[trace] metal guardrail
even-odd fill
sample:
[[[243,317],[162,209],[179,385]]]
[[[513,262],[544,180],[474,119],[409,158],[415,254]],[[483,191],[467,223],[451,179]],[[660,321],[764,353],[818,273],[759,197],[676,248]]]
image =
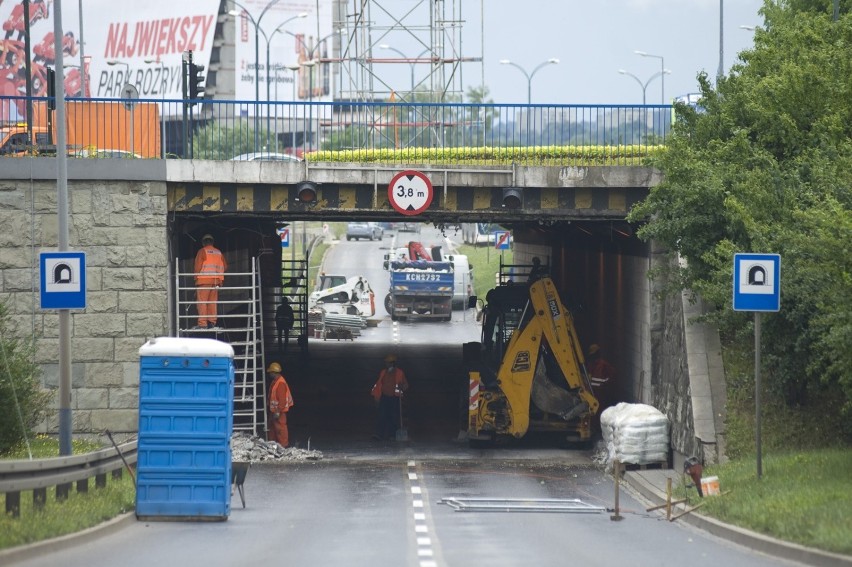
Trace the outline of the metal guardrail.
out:
[[[287,154],[315,161],[371,161],[396,164],[433,162],[437,160],[480,165],[531,161],[548,165],[570,165],[582,162],[612,165],[634,165],[651,150],[665,143],[671,127],[671,105],[578,105],[375,102],[204,101],[189,107],[183,100],[69,99],[66,105],[68,143],[77,157],[120,157],[114,154],[99,155],[96,150],[122,150],[139,156],[225,160],[254,152]],[[1,96],[0,101],[0,126],[25,123],[28,98]],[[35,121],[45,120],[47,99],[34,97],[31,104]],[[38,145],[49,144],[46,128],[32,136]],[[337,152],[334,156],[316,152]]]
[[[46,488],[57,486],[57,500],[67,496],[70,485],[76,482],[78,492],[85,492],[88,487],[88,479],[95,477],[97,487],[105,486],[107,473],[111,472],[118,478],[125,465],[137,462],[137,441],[131,441],[115,447],[106,448],[87,454],[31,460],[10,460],[0,461],[0,493],[6,494],[6,513],[18,517],[20,510],[20,492],[32,490],[34,506],[39,507],[43,505],[46,499]]]

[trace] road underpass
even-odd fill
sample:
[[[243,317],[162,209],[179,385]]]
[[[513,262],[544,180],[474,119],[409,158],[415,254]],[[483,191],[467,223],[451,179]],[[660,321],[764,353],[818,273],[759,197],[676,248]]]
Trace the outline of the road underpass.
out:
[[[475,320],[475,310],[454,311],[453,322],[418,321],[392,322],[382,306],[387,287],[387,273],[381,269],[382,254],[413,239],[450,248],[463,239],[449,217],[434,216],[431,223],[424,223],[419,233],[393,232],[380,242],[336,242],[330,250],[343,249],[348,265],[329,252],[322,266],[329,273],[366,276],[376,291],[376,328],[369,328],[353,340],[325,340],[304,336],[306,348],[300,348],[298,340],[291,340],[286,353],[279,351],[275,338],[265,334],[264,348],[266,361],[279,360],[293,389],[296,404],[290,416],[291,440],[303,447],[310,444],[321,449],[323,444],[369,439],[373,432],[376,411],[369,393],[387,352],[396,353],[413,386],[402,410],[411,441],[452,441],[464,427],[468,386],[462,358],[462,343],[480,340],[480,326]],[[525,222],[505,223],[505,228],[512,231],[515,263],[527,264],[537,255],[548,265],[565,303],[573,312],[583,346],[598,343],[618,370],[619,380],[602,392],[603,404],[637,400],[642,372],[631,354],[647,320],[647,301],[640,298],[647,262],[646,246],[637,239],[626,221],[597,220],[589,221]],[[212,232],[231,266],[245,266],[250,258],[261,258],[262,271],[272,275],[291,251],[280,246],[274,229],[283,222],[298,231],[308,217],[283,214],[183,213],[172,216],[170,224],[171,247],[182,260],[191,260],[197,247],[196,241],[203,232]],[[349,219],[382,221],[387,215],[361,215]],[[275,275],[264,279],[274,287]]]

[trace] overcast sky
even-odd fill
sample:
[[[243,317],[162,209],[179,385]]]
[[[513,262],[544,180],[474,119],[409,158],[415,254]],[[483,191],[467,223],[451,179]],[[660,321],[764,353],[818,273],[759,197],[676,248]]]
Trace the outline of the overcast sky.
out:
[[[661,63],[672,73],[665,75],[665,101],[697,90],[696,74],[704,70],[714,79],[720,65],[720,0],[507,0],[445,0],[446,5],[461,1],[463,13],[462,56],[477,57],[483,54],[481,33],[484,28],[484,77],[494,103],[526,103],[528,82],[521,70],[498,62],[502,59],[512,60],[530,73],[541,63],[551,58],[559,59],[559,64],[542,66],[531,80],[532,103],[589,104],[636,104],[642,102],[642,84],[661,69]],[[762,19],[758,13],[763,0],[723,0],[724,72],[728,72],[740,51],[752,46],[753,32],[739,27],[761,25]],[[404,90],[410,79],[410,67],[403,65],[384,65],[381,71]],[[466,63],[462,73],[464,90],[482,83],[483,67],[478,63]],[[416,43],[392,32],[384,39],[414,59],[421,48]],[[657,76],[647,85],[646,98],[649,104],[661,103],[663,82]],[[405,8],[421,4],[414,0],[385,0],[380,4],[398,14]],[[664,58],[644,57],[634,54],[638,50]],[[619,73],[620,68],[634,75],[640,80]],[[378,20],[382,13],[374,7],[373,18]],[[375,56],[394,57],[388,51]],[[480,16],[484,11],[484,27]]]

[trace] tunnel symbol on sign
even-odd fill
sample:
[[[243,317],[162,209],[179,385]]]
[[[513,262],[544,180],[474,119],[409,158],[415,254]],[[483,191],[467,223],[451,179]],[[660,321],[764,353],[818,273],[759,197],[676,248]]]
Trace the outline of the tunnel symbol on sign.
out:
[[[750,268],[748,272],[748,281],[749,285],[766,285],[766,272],[765,268],[761,265],[755,265]]]
[[[776,284],[771,264],[761,261],[749,263],[743,263],[739,278],[740,280],[740,293],[757,294],[764,295],[774,293],[774,289]]]
[[[53,271],[53,283],[58,284],[65,284],[72,283],[72,271],[69,265],[63,263],[59,263],[54,266]]]

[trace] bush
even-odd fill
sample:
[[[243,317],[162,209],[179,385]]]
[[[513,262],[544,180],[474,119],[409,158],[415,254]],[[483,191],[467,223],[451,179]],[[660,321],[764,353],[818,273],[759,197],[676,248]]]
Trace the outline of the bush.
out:
[[[40,385],[39,367],[33,361],[33,345],[13,336],[7,305],[0,300],[0,454],[7,451],[25,438],[35,426],[45,418],[52,398],[51,393],[42,389]]]

